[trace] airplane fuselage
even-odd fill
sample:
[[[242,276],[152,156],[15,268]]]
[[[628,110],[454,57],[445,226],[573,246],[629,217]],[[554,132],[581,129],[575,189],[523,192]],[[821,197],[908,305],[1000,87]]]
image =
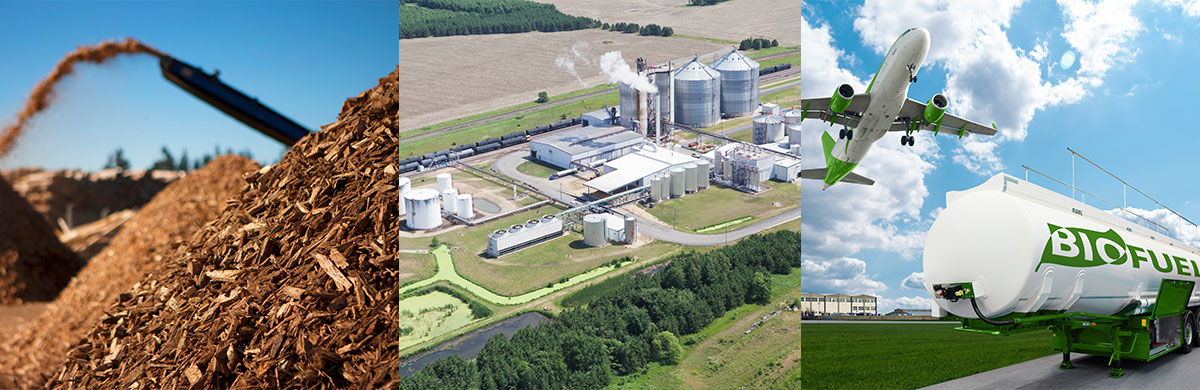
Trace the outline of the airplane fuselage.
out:
[[[928,52],[930,44],[930,34],[924,29],[917,28],[907,31],[901,35],[888,51],[880,68],[865,93],[871,97],[867,108],[862,114],[858,127],[853,130],[853,139],[838,139],[833,150],[833,156],[842,162],[857,165],[867,153],[873,144],[886,134],[905,103],[910,83],[914,79]]]

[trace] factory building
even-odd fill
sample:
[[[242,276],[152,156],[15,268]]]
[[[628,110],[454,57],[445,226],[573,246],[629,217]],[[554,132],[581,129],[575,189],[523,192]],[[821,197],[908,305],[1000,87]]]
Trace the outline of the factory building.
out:
[[[584,244],[591,247],[597,247],[604,246],[607,242],[624,243],[632,243],[636,235],[636,221],[631,217],[624,217],[610,213],[587,214],[583,218],[583,228]]]
[[[800,170],[800,158],[786,158],[770,151],[787,154],[789,150],[773,143],[762,145],[750,145],[739,143],[732,143],[717,148],[712,153],[714,175],[721,181],[732,187],[750,191],[761,191],[763,182],[772,179],[783,182],[793,182],[799,178]]]
[[[556,133],[551,135],[536,139],[530,143],[531,156],[536,159],[564,169],[572,168],[572,162],[586,164],[601,160],[612,160],[626,154],[635,146],[643,142],[645,138],[637,133],[618,127],[603,128],[591,127],[583,127],[578,129]]]
[[[877,315],[877,297],[863,294],[857,295],[801,293],[801,312],[805,315]]]
[[[699,160],[689,155],[674,151],[648,143],[644,143],[636,147],[630,148],[628,153],[618,158],[608,160],[601,167],[602,175],[583,184],[588,187],[607,194],[612,194],[624,189],[634,188],[649,185],[654,177],[665,175],[672,168],[681,168],[690,163],[699,163]],[[692,177],[696,184],[700,182],[697,177]]]

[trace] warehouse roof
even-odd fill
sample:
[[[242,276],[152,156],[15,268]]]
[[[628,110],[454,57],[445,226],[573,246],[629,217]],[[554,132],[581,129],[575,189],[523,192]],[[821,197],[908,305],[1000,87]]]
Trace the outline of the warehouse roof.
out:
[[[643,136],[635,132],[616,127],[611,128],[583,127],[578,129],[556,133],[552,135],[536,139],[531,143],[538,144],[544,144],[572,155],[579,154],[590,151],[600,151],[604,148],[612,149],[641,141]]]
[[[607,193],[671,167],[699,161],[685,154],[671,151],[666,148],[660,148],[650,145],[644,145],[637,148],[631,153],[605,163],[604,166],[607,173],[597,178],[584,183],[585,186]]]

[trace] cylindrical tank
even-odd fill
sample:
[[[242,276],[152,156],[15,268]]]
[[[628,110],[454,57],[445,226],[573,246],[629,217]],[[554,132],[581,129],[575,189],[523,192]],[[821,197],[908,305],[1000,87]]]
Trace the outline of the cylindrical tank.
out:
[[[650,179],[650,200],[653,202],[660,202],[663,198],[662,193],[663,195],[661,183],[663,179],[660,177],[656,176]]]
[[[421,188],[410,191],[404,198],[407,214],[406,224],[408,228],[416,230],[432,229],[438,227],[441,223],[439,195],[436,190],[428,188]]]
[[[800,156],[801,150],[801,145],[797,144],[791,144],[789,147],[789,153],[796,156]]]
[[[620,116],[619,121],[620,125],[628,127],[635,120],[637,120],[637,110],[638,100],[637,91],[628,84],[623,82],[619,84],[619,100]]]
[[[604,215],[600,214],[589,214],[584,216],[583,221],[583,228],[584,244],[591,247],[597,247],[602,246],[606,243],[605,236],[605,223],[606,219]]]
[[[437,190],[439,194],[442,193],[448,189],[452,188],[452,179],[450,173],[442,173],[436,175]]]
[[[411,180],[406,177],[399,177],[398,185],[399,191],[399,199],[402,199],[399,203],[399,214],[407,214],[406,205],[404,201],[405,195],[411,191]]]
[[[794,124],[788,124],[786,128],[788,141],[789,145],[801,145],[801,138],[802,134],[801,129],[801,125],[798,123]]]
[[[697,165],[698,168],[697,185],[698,190],[700,190],[708,188],[710,184],[710,163],[706,160],[701,160]]]
[[[636,219],[631,216],[625,216],[624,223],[625,243],[630,244],[634,243],[636,239]]]
[[[979,187],[947,194],[947,206],[933,223],[926,237],[923,262],[926,289],[931,295],[936,284],[971,282],[980,312],[986,317],[993,318],[1012,313],[1031,313],[1042,310],[1110,315],[1129,309],[1135,314],[1146,312],[1153,303],[1162,278],[1200,281],[1196,274],[1200,251],[1179,241],[1075,200],[1008,175],[997,174]],[[969,298],[953,302],[936,296],[933,301],[952,314],[977,319]],[[1192,303],[1200,299],[1200,291],[1193,291]]]
[[[783,136],[783,129],[784,123],[782,117],[775,115],[760,115],[753,118],[753,143],[758,144],[766,144],[774,142]]]
[[[798,125],[801,121],[803,114],[803,110],[789,109],[783,111],[781,115],[787,125],[796,124]]]
[[[693,163],[689,163],[683,166],[685,173],[685,193],[692,193],[696,192],[699,173],[697,164]]]
[[[678,198],[684,196],[686,185],[686,172],[684,168],[680,167],[670,168],[670,194],[671,198]]]
[[[442,206],[444,211],[450,213],[455,213],[457,210],[457,200],[458,194],[457,189],[452,188],[448,188],[448,189],[441,191],[441,200]]]
[[[652,74],[652,79],[658,91],[657,99],[661,100],[661,107],[658,103],[653,106],[656,110],[660,110],[658,113],[659,118],[670,121],[670,112],[673,107],[673,103],[671,100],[670,88],[671,80],[671,73],[664,71],[660,72],[656,72]]]
[[[674,103],[675,115],[675,121],[682,124],[699,127],[706,127],[714,125],[720,119],[720,110],[721,74],[695,59],[674,72],[673,78],[675,82]]]
[[[731,52],[711,63],[710,67],[721,74],[720,112],[728,116],[744,116],[753,113],[759,104],[759,63],[739,53],[735,49]]]
[[[456,213],[460,218],[469,219],[474,217],[473,198],[471,194],[461,194],[457,196],[456,203]]]

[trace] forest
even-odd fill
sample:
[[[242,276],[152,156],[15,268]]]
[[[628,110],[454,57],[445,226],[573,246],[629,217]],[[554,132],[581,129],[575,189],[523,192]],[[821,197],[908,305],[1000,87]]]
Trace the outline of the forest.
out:
[[[613,377],[637,372],[650,363],[676,364],[684,351],[679,338],[699,331],[729,310],[744,304],[766,304],[770,298],[770,273],[785,274],[800,266],[800,239],[798,231],[781,231],[747,237],[734,245],[706,252],[689,251],[672,256],[670,265],[654,275],[635,278],[613,290],[598,295],[584,307],[566,310],[550,323],[517,331],[510,341],[502,335],[489,339],[480,354],[472,361],[453,356],[440,359],[411,376],[401,378],[400,389],[593,389],[606,387]]]
[[[562,14],[553,4],[545,4],[524,0],[400,0],[401,4],[399,14],[400,39],[405,39],[437,36],[512,33],[535,31],[548,32],[577,30],[596,27],[601,24],[593,19]]]

